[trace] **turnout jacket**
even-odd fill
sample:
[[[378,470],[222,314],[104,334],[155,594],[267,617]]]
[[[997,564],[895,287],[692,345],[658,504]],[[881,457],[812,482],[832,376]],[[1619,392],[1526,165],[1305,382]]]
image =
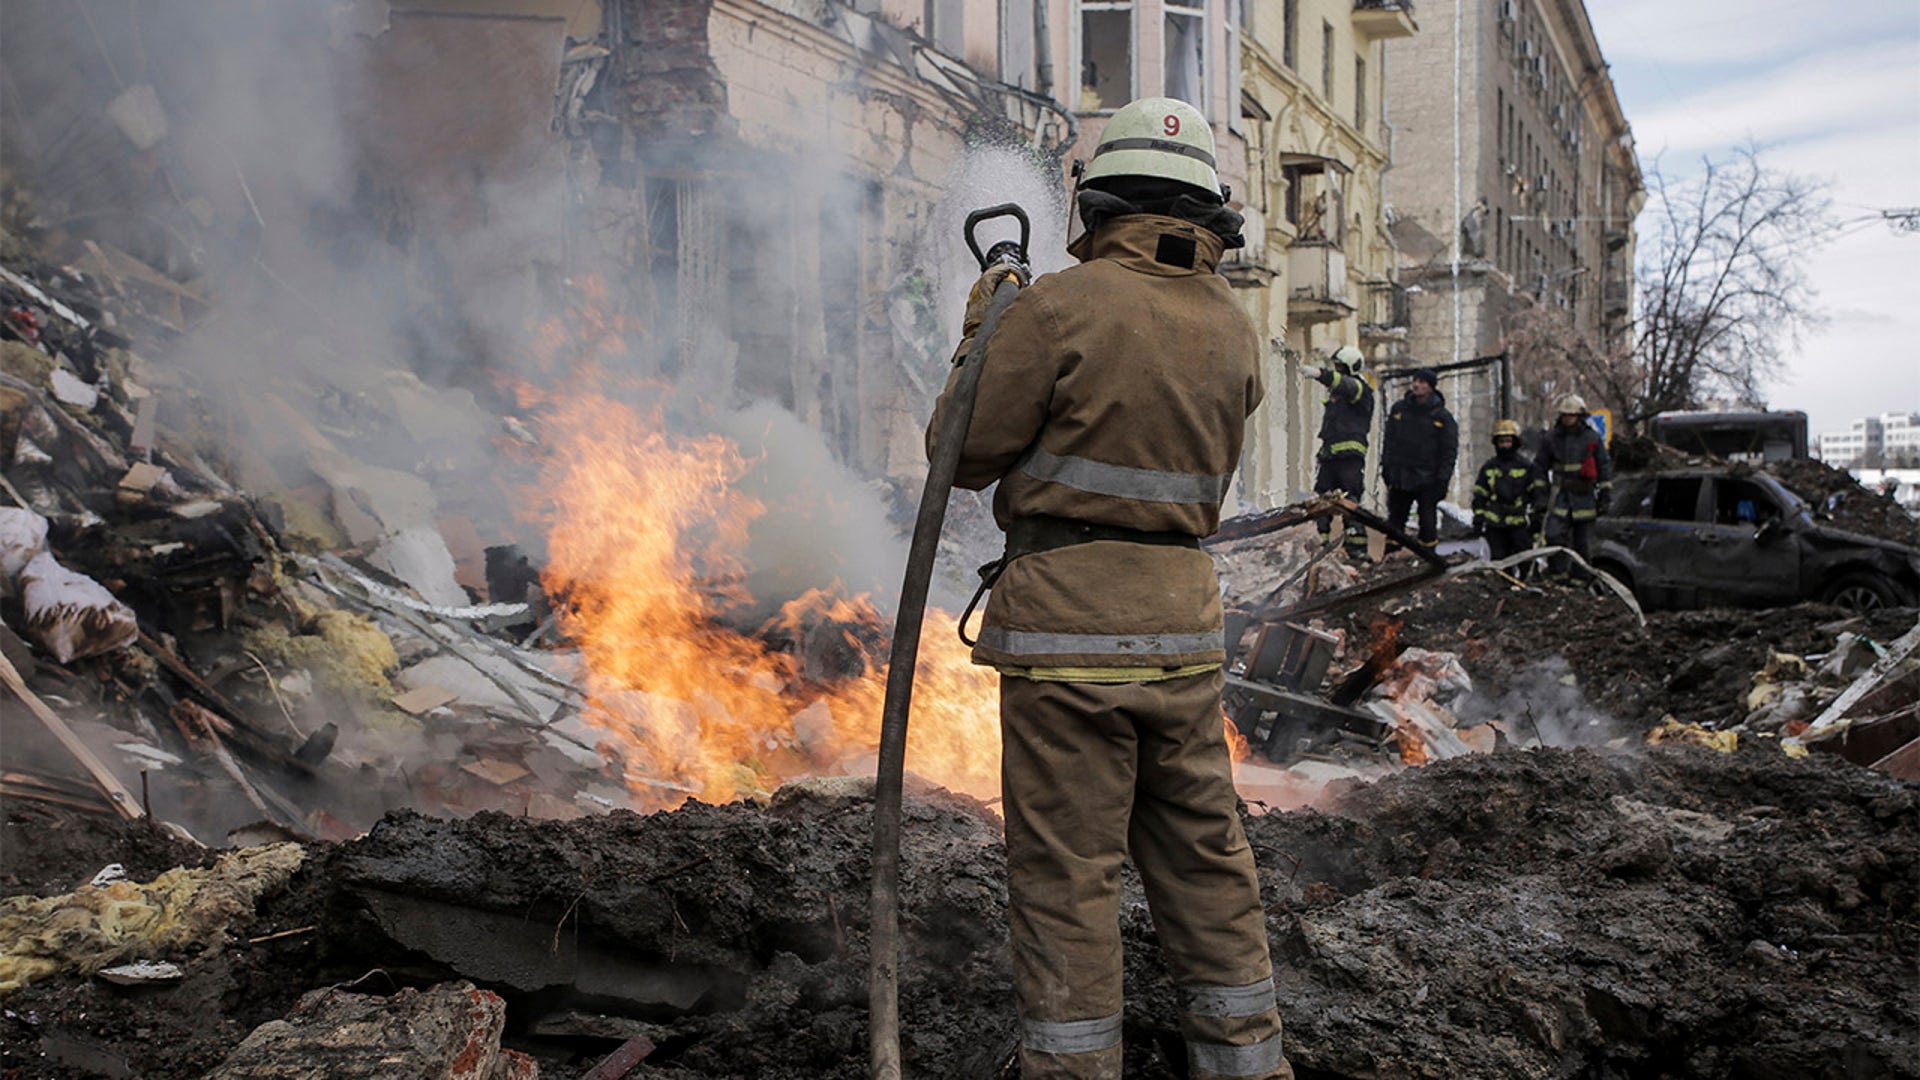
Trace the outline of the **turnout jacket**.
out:
[[[1365,455],[1372,424],[1374,405],[1373,388],[1361,377],[1326,368],[1317,379],[1328,387],[1328,394],[1319,434],[1321,459],[1345,454]]]
[[[1382,452],[1382,475],[1390,489],[1422,491],[1435,487],[1443,489],[1449,484],[1457,461],[1458,445],[1458,425],[1445,406],[1444,396],[1436,389],[1424,405],[1418,403],[1410,392],[1392,407],[1385,425]]]
[[[1553,511],[1555,515],[1582,521],[1597,518],[1600,500],[1611,489],[1612,467],[1610,454],[1601,435],[1585,422],[1568,429],[1556,422],[1549,430],[1536,461],[1554,488]]]
[[[1498,452],[1480,467],[1473,490],[1472,508],[1475,519],[1489,528],[1525,526],[1528,522],[1528,511],[1545,510],[1548,496],[1548,485],[1533,462],[1529,460],[1517,448]]]
[[[1146,532],[1204,537],[1213,533],[1240,454],[1246,419],[1262,398],[1256,329],[1215,269],[1224,247],[1215,233],[1176,218],[1141,214],[1116,217],[1069,249],[1082,264],[1038,279],[1011,302],[986,348],[976,403],[956,476],[956,486],[976,490],[998,481],[993,513],[1003,530],[1019,518],[1045,516]],[[973,655],[976,663],[1018,668],[1176,668],[1224,661],[1222,613],[1213,562],[1199,547],[1103,539],[1021,555],[1009,562],[992,590]],[[951,377],[928,429],[929,452],[952,393]]]

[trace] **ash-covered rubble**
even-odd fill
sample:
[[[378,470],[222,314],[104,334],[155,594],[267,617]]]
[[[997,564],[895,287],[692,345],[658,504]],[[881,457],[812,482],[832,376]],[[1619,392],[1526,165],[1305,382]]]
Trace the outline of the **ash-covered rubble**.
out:
[[[448,458],[442,428],[491,424],[506,451],[535,438],[510,411],[487,420],[471,391],[431,388],[407,371],[352,377],[313,339],[297,344],[317,353],[303,375],[262,373],[238,400],[158,357],[189,347],[181,322],[208,318],[204,302],[182,315],[165,275],[148,267],[126,288],[132,256],[56,261],[9,231],[0,307],[0,482],[0,643],[19,684],[8,692],[6,795],[134,817],[150,812],[211,842],[245,822],[266,818],[296,835],[351,836],[397,805],[461,814],[488,808],[560,818],[628,804],[620,767],[578,715],[577,662],[567,649],[525,647],[554,637],[537,572],[477,493],[533,481],[496,462]]]
[[[1291,1061],[1303,1078],[1613,1076],[1827,1078],[1920,1076],[1911,957],[1920,940],[1920,805],[1913,786],[1827,756],[1793,762],[1769,747],[1724,754],[1685,745],[1628,752],[1550,750],[1460,757],[1350,790],[1314,810],[1271,812],[1246,819],[1261,876]],[[299,872],[227,927],[225,948],[176,955],[184,976],[168,990],[131,990],[68,978],[46,978],[6,997],[0,1066],[48,1077],[92,1077],[103,1060],[150,1080],[202,1076],[269,1020],[309,1025],[319,1005],[295,1000],[323,988],[408,1009],[465,981],[502,1003],[497,1045],[531,1058],[545,1078],[577,1077],[637,1039],[652,1047],[628,1077],[864,1077],[868,788],[814,782],[786,787],[769,808],[746,802],[551,822],[487,813],[456,821],[400,813],[353,842],[309,844]],[[1004,858],[995,818],[973,800],[928,790],[908,797],[902,1007],[906,1062],[916,1076],[1009,1077],[1015,1033],[1006,963]],[[1177,996],[1160,964],[1143,896],[1129,874],[1122,914],[1128,949],[1127,1076],[1165,1080],[1178,1076]],[[157,865],[146,831],[85,818],[90,846],[9,822],[4,870],[9,890],[64,891],[106,850]]]

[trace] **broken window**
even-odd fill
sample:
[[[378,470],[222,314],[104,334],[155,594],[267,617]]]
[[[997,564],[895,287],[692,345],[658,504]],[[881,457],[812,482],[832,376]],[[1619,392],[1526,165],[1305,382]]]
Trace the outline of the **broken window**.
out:
[[[1283,14],[1282,55],[1283,64],[1290,68],[1296,68],[1298,15],[1297,0],[1284,0],[1282,10]]]
[[[842,460],[850,460],[857,449],[858,426],[861,317],[865,290],[863,256],[867,249],[863,219],[870,196],[866,186],[848,180],[836,186],[821,202],[819,217],[820,236],[818,270],[822,305],[825,361],[818,388],[823,433]]]
[[[1165,95],[1192,104],[1205,115],[1208,111],[1205,77],[1205,14],[1199,0],[1166,0],[1164,21]]]
[[[1282,155],[1282,177],[1287,186],[1284,209],[1285,218],[1296,228],[1296,243],[1328,242],[1338,245],[1344,243],[1343,217],[1344,193],[1340,178],[1350,168],[1340,161],[1316,155],[1287,153]]]
[[[1612,516],[1639,518],[1648,516],[1655,484],[1650,480],[1629,478],[1616,484],[1611,510]]]
[[[1081,90],[1078,112],[1097,112],[1118,109],[1132,99],[1132,7],[1131,3],[1083,2],[1081,6]]]
[[[940,52],[957,57],[962,54],[964,47],[964,32],[963,27],[965,0],[924,0],[924,34]]]
[[[1354,125],[1364,137],[1367,132],[1367,119],[1366,115],[1367,99],[1367,66],[1364,60],[1356,57],[1355,62],[1355,90]]]
[[[1650,516],[1656,519],[1672,521],[1695,521],[1698,513],[1701,488],[1704,481],[1699,477],[1662,477],[1657,480],[1654,498]]]
[[[665,327],[677,326],[678,320],[679,266],[679,207],[681,182],[672,178],[648,177],[645,182],[644,191],[649,279],[655,325]],[[679,334],[658,334],[661,351],[661,364],[664,374],[677,374],[679,367]]]
[[[1026,89],[1035,89],[1035,26],[1033,5],[1022,0],[1001,0],[999,26],[999,61],[1001,82]]]
[[[1334,98],[1333,91],[1334,69],[1334,32],[1331,23],[1323,21],[1322,81],[1323,98],[1331,108]]]
[[[1758,526],[1779,518],[1782,512],[1773,497],[1764,487],[1750,480],[1721,477],[1715,482],[1715,523],[1721,525],[1747,525]]]

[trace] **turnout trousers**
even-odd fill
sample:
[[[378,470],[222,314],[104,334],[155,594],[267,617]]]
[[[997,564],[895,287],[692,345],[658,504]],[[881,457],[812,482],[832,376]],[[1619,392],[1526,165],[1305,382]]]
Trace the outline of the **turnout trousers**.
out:
[[[1594,495],[1557,492],[1546,522],[1545,537],[1547,543],[1568,548],[1584,559],[1590,559],[1591,528],[1598,515]],[[1587,572],[1562,554],[1549,557],[1549,573],[1556,577],[1570,577],[1577,581],[1587,580]]]
[[[1485,538],[1488,544],[1490,560],[1496,561],[1529,549],[1531,545],[1531,538],[1525,525],[1515,526],[1490,526],[1485,529]]]
[[[1361,502],[1364,492],[1365,453],[1341,453],[1319,458],[1314,488],[1316,495],[1339,491],[1357,504]],[[1367,543],[1365,526],[1349,519],[1344,525],[1343,548],[1348,558],[1357,559],[1366,555]],[[1323,517],[1316,526],[1323,540],[1330,534],[1330,522]]]
[[[1024,1080],[1118,1080],[1122,1074],[1123,959],[1119,921],[1121,868],[1129,851],[1140,874],[1167,966],[1181,995],[1190,1077],[1288,1079],[1255,864],[1239,818],[1221,710],[1222,674],[1217,671],[1161,681],[1109,684],[1040,681],[1002,677],[1003,776],[1014,983],[1021,1024],[1021,1067]]]

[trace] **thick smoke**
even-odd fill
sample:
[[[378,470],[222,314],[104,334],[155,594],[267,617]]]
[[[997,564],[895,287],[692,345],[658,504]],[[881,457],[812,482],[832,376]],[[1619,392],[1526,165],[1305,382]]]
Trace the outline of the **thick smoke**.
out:
[[[1602,745],[1629,732],[1624,723],[1590,703],[1566,659],[1556,655],[1529,665],[1510,680],[1505,690],[1496,697],[1474,694],[1465,697],[1456,711],[1464,726],[1496,721],[1514,743],[1562,748]]]

